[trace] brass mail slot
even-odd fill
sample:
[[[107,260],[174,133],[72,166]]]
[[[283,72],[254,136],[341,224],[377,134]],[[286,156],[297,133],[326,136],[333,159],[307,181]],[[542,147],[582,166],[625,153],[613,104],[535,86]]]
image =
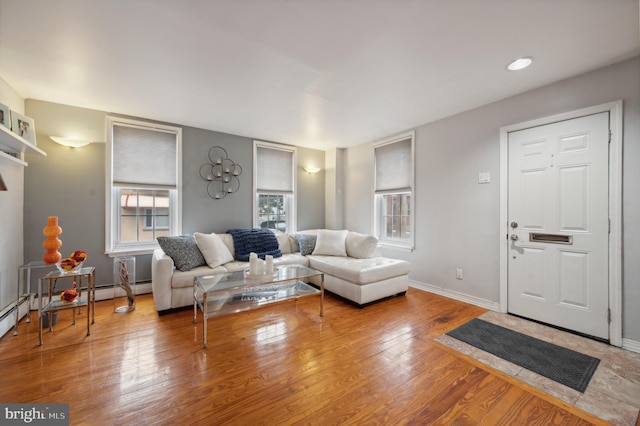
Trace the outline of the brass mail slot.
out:
[[[566,244],[570,245],[573,243],[571,235],[550,234],[540,233],[529,233],[529,242],[538,242],[560,244]]]

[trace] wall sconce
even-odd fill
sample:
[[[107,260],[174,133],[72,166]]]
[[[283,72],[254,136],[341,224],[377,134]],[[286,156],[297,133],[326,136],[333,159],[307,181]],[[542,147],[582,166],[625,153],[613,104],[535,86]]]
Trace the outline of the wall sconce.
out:
[[[90,141],[72,139],[56,136],[50,136],[50,139],[59,144],[64,146],[76,148],[85,146],[91,143]]]
[[[240,184],[239,177],[242,173],[242,168],[230,159],[225,149],[218,146],[213,146],[208,153],[209,162],[202,165],[199,172],[201,178],[207,182],[207,194],[213,199],[219,199],[223,198],[228,194],[234,193],[238,191]]]
[[[321,169],[321,168],[315,166],[307,165],[308,166],[304,166],[303,168],[307,173],[312,174],[318,173]]]

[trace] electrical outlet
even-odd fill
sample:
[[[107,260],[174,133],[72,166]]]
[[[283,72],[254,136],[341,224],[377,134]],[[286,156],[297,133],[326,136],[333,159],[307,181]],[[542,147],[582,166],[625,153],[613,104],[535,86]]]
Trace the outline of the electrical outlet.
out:
[[[457,268],[456,271],[456,279],[462,280],[463,278],[463,270],[461,268]]]

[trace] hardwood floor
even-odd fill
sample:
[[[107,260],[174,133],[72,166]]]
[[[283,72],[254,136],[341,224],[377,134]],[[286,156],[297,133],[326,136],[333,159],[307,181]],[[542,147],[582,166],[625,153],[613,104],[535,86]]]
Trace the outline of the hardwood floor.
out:
[[[114,425],[319,424],[477,424],[504,425],[547,424],[578,425],[607,423],[477,362],[433,340],[437,337],[486,311],[481,308],[410,288],[407,295],[359,309],[329,295],[325,297],[325,317],[320,319],[318,298],[307,298],[209,320],[208,349],[202,350],[202,318],[194,325],[192,309],[159,316],[155,312],[151,295],[137,296],[135,312],[115,315],[112,301],[98,302],[92,336],[85,336],[84,310],[73,327],[70,311],[61,311],[53,333],[44,332],[44,346],[37,346],[37,322],[20,321],[18,337],[8,333],[0,340],[1,401],[5,403],[69,403],[71,425]]]

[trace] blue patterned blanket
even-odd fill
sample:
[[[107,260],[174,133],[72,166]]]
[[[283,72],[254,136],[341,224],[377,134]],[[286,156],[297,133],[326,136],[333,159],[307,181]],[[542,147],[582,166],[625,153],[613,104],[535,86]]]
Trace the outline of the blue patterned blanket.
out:
[[[251,252],[256,253],[260,259],[264,259],[266,255],[272,255],[274,258],[282,256],[276,236],[271,230],[259,228],[245,228],[241,229],[231,229],[226,232],[233,236],[235,255],[237,261],[249,261],[249,256]]]

